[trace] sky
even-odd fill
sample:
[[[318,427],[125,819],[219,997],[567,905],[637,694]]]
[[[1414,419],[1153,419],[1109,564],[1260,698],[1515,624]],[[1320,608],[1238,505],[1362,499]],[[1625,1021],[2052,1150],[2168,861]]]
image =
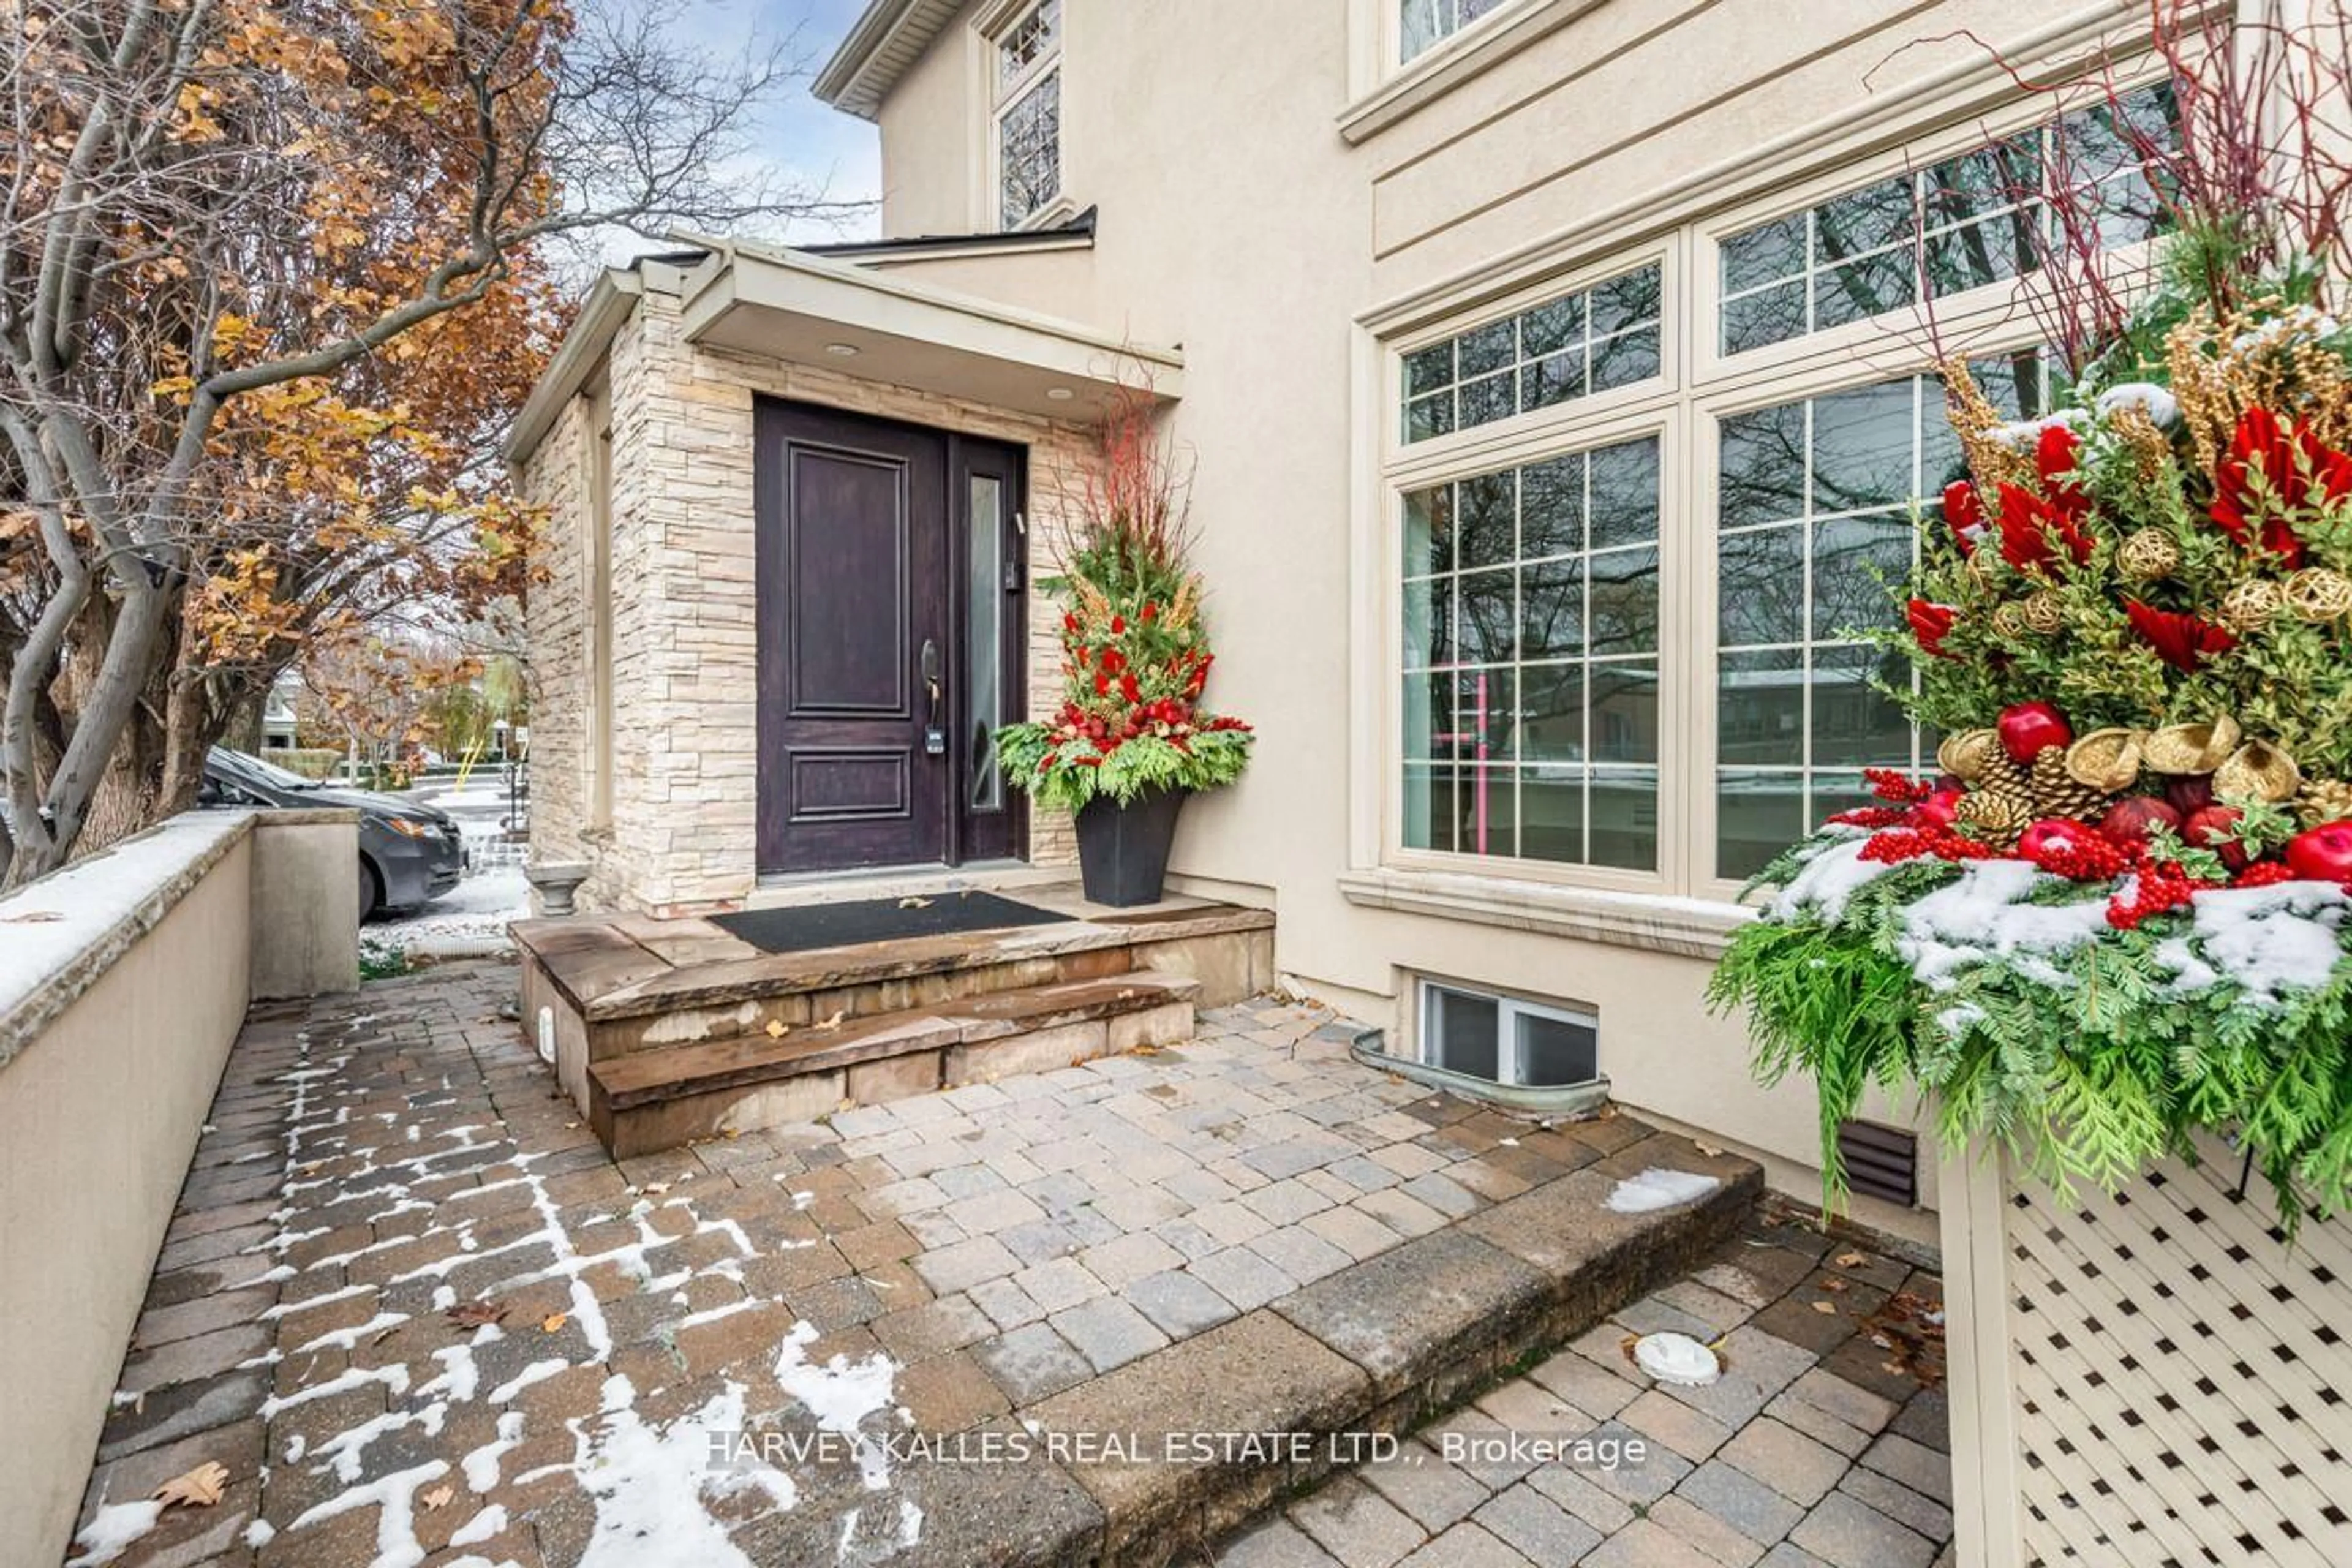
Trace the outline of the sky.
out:
[[[879,150],[875,125],[831,109],[808,95],[808,86],[865,8],[866,0],[667,0],[667,5],[689,43],[720,59],[743,49],[746,39],[792,39],[792,53],[804,63],[805,75],[765,110],[756,132],[761,152],[780,172],[823,189],[829,200],[876,201],[880,194]],[[878,230],[878,212],[873,211],[838,229],[829,225],[803,225],[780,237],[804,242],[872,237]],[[656,248],[624,237],[629,251]]]

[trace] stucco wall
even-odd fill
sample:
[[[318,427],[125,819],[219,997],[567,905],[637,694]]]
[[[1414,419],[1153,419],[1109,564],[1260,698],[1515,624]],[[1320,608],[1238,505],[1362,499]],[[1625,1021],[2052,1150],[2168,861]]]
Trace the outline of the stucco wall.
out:
[[[356,829],[349,813],[294,813],[281,828],[263,814],[192,813],[0,900],[0,929],[14,931],[0,981],[0,1563],[55,1563],[64,1555],[119,1371],[190,1160],[251,994],[295,995],[356,986]],[[348,942],[318,933],[350,921]]]
[[[1381,860],[1380,802],[1388,784],[1378,730],[1390,693],[1363,684],[1384,668],[1394,631],[1374,596],[1393,569],[1363,526],[1382,504],[1381,452],[1394,417],[1381,384],[1380,342],[1358,319],[1491,270],[1494,292],[1593,262],[1759,192],[1883,153],[1927,131],[1968,124],[2008,90],[1989,70],[1958,93],[1943,79],[1985,60],[1977,38],[2020,41],[2074,19],[2137,16],[2128,5],[2053,8],[2027,0],[1828,0],[1806,5],[1671,0],[1528,0],[1509,20],[1539,36],[1349,142],[1339,129],[1370,87],[1365,34],[1388,0],[1268,5],[1249,0],[1139,0],[1065,6],[1064,163],[1069,196],[1101,212],[1087,282],[1064,254],[900,264],[909,276],[1183,347],[1187,391],[1171,428],[1200,458],[1193,497],[1222,659],[1210,699],[1260,725],[1259,760],[1243,785],[1191,810],[1175,863],[1194,887],[1276,905],[1280,966],[1298,982],[1407,1023],[1397,1003],[1412,973],[1448,975],[1597,1006],[1605,1063],[1624,1102],[1711,1131],[1769,1156],[1801,1188],[1817,1156],[1812,1095],[1801,1086],[1766,1095],[1748,1082],[1743,1031],[1701,1007],[1706,960],[1351,905],[1341,878]],[[887,234],[982,227],[989,220],[970,163],[984,126],[971,6],[884,103]],[[1459,69],[1442,50],[1416,74]]]
[[[689,344],[681,337],[676,273],[649,266],[645,294],[612,347],[609,372],[613,415],[614,819],[602,830],[585,822],[590,759],[581,744],[591,692],[581,586],[535,595],[530,607],[535,733],[551,738],[533,760],[554,777],[551,789],[534,784],[531,853],[537,859],[584,859],[593,867],[583,906],[678,912],[738,905],[756,889],[758,774],[753,419],[755,397],[775,396],[1018,444],[1028,448],[1028,541],[1033,578],[1057,570],[1084,489],[1091,438],[1082,430],[940,395]],[[528,493],[549,509],[538,546],[551,584],[583,584],[587,513],[581,454],[581,402],[577,400],[524,472]],[[1042,712],[1058,699],[1057,615],[1046,595],[1027,595],[1029,710]],[[1031,816],[1030,860],[1049,866],[1074,860],[1075,840],[1066,819],[1043,812]]]

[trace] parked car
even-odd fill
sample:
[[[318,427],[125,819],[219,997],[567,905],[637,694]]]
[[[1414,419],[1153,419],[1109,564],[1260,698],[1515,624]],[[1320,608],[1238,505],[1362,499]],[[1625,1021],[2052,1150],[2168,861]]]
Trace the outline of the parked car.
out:
[[[374,913],[413,910],[453,889],[462,875],[467,858],[461,833],[455,820],[442,811],[381,794],[338,787],[307,778],[247,753],[217,747],[209,752],[201,805],[242,805],[268,808],[340,807],[359,812],[359,915],[363,921]]]

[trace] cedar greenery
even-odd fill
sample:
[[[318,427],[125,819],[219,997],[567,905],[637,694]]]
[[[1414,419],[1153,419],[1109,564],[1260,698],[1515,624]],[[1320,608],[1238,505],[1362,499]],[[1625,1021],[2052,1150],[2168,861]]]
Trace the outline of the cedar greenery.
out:
[[[1937,1132],[1953,1149],[1981,1139],[2006,1147],[2026,1169],[2063,1194],[2085,1184],[2112,1189],[2164,1156],[2192,1154],[2192,1132],[2227,1130],[2274,1190],[2282,1218],[2292,1226],[2305,1212],[2333,1213],[2352,1205],[2352,965],[2340,965],[2329,984],[2258,1007],[2231,982],[2184,991],[2152,955],[2189,929],[2186,915],[2166,914],[2047,959],[2047,979],[2028,972],[2039,965],[1994,961],[1969,967],[1943,992],[1921,985],[1898,947],[1902,909],[1962,874],[1958,867],[1931,860],[1897,868],[1855,892],[1833,922],[1815,912],[1753,922],[1736,934],[1707,990],[1712,1008],[1748,1013],[1759,1077],[1769,1085],[1801,1074],[1818,1085],[1826,1196],[1838,1205],[1847,1193],[1835,1135],[1872,1084],[1894,1095],[1915,1089],[1932,1098]],[[1780,885],[1830,839],[1816,839],[1768,867],[1759,884]],[[2106,898],[2108,889],[2051,880],[2038,893],[2044,901]]]

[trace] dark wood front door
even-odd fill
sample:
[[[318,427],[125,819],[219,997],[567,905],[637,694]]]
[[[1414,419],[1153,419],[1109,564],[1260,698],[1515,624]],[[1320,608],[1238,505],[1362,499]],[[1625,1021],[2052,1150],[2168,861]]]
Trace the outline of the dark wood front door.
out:
[[[761,403],[756,418],[759,869],[784,873],[940,864],[1018,853],[1016,816],[982,762],[993,724],[1018,715],[1021,580],[1018,449],[958,439],[942,432],[783,403]]]

